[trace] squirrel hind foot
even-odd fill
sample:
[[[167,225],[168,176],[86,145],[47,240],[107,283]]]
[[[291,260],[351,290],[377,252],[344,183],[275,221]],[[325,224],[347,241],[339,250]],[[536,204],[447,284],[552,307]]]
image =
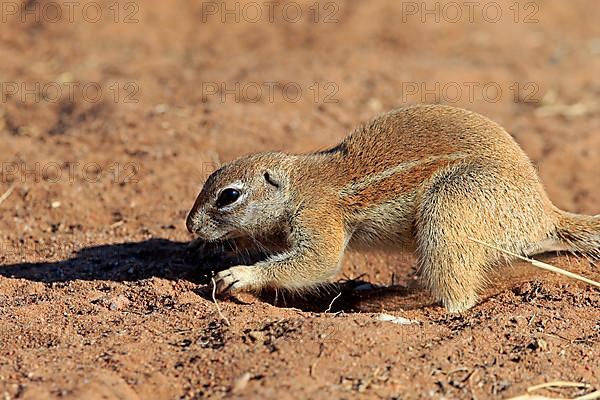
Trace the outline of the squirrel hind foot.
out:
[[[467,310],[476,305],[478,298],[477,294],[474,292],[470,293],[466,293],[458,297],[447,297],[440,299],[442,304],[446,309],[450,313],[461,313]]]

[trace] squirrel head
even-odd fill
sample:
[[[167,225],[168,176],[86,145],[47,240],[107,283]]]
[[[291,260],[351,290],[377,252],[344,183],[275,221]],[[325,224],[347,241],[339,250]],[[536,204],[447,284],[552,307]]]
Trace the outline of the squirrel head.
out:
[[[288,175],[282,171],[287,156],[281,153],[260,153],[239,158],[217,170],[209,176],[187,217],[186,224],[188,231],[196,234],[202,239],[209,241],[231,239],[239,237],[256,236],[270,233],[280,225],[287,214],[289,200]]]

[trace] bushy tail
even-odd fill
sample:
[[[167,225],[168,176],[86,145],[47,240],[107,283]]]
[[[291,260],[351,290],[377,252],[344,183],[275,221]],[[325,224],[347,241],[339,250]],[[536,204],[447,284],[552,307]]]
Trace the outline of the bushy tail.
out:
[[[580,252],[588,255],[597,260],[600,260],[600,215],[592,216],[582,215],[565,212],[559,214],[556,234],[559,241],[563,244],[565,248],[571,251]]]

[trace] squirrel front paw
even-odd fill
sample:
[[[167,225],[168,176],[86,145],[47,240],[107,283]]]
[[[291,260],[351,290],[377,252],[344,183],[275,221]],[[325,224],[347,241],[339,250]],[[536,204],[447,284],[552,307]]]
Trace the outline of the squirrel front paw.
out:
[[[216,292],[220,294],[243,289],[256,288],[259,282],[257,274],[257,267],[253,266],[235,266],[220,272],[215,276]]]

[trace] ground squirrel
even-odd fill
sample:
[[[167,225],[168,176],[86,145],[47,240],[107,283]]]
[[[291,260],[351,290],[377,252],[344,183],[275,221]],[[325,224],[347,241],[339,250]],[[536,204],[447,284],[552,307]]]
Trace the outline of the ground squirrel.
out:
[[[305,290],[322,284],[338,272],[346,248],[377,248],[415,250],[418,256],[418,271],[426,288],[451,312],[460,312],[473,306],[490,270],[505,258],[500,253],[471,240],[475,238],[518,254],[531,255],[549,251],[570,250],[587,253],[597,258],[600,254],[600,216],[583,216],[559,210],[549,199],[530,160],[509,134],[498,124],[477,113],[443,105],[419,105],[388,112],[355,129],[338,146],[309,154],[261,153],[242,157],[220,168],[208,178],[187,218],[187,229],[209,243],[260,237],[277,232],[284,232],[289,241],[289,248],[251,266],[235,266],[216,274],[217,291],[258,290],[265,287]]]

